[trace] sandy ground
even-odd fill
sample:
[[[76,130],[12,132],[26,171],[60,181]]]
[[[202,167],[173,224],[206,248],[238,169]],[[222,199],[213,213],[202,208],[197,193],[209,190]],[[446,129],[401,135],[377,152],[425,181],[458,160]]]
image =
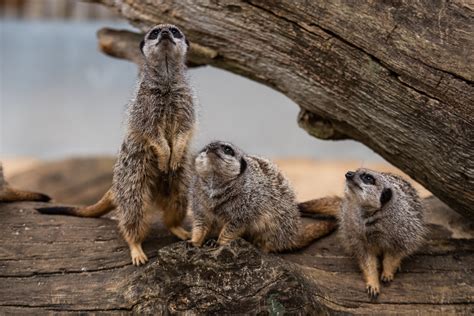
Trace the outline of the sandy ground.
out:
[[[275,159],[275,161],[290,180],[296,190],[299,200],[302,201],[317,197],[329,195],[342,195],[344,187],[344,175],[347,171],[356,169],[361,167],[360,162],[346,161],[322,161],[300,158],[292,159]],[[27,170],[41,163],[41,160],[26,157],[20,158],[10,158],[0,157],[4,165],[5,175],[7,179],[16,174]],[[383,171],[388,171],[399,174],[404,175],[401,171],[387,163],[367,163],[362,167]],[[432,194],[425,189],[419,184],[412,181],[423,198]],[[408,180],[409,178],[405,175]]]
[[[342,195],[343,193],[345,180],[344,176],[347,171],[353,170],[362,167],[380,171],[386,171],[402,175],[413,183],[423,198],[432,194],[419,184],[412,180],[398,169],[387,163],[366,163],[361,167],[360,162],[348,161],[321,161],[306,159],[274,159],[290,180],[295,188],[299,199],[302,201],[316,197],[328,195]]]
[[[41,160],[33,158],[23,157],[19,157],[13,158],[0,156],[0,162],[2,162],[5,176],[7,179],[18,173],[29,170],[29,169],[34,167],[41,163]]]

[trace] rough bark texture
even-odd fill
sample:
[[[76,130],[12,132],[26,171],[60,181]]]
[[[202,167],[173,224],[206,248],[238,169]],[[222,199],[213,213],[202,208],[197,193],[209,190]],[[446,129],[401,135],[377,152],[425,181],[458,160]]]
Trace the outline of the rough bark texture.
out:
[[[339,245],[334,234],[300,252],[277,255],[264,255],[243,240],[224,248],[206,247],[202,249],[188,248],[185,242],[179,242],[160,226],[155,226],[144,247],[151,261],[142,268],[131,266],[128,247],[119,235],[115,221],[106,218],[88,219],[63,216],[49,216],[38,214],[33,208],[45,204],[35,203],[0,204],[0,314],[74,313],[87,312],[102,314],[157,314],[181,312],[217,314],[260,312],[266,314],[335,314],[344,313],[367,314],[472,314],[474,310],[474,242],[471,229],[469,239],[453,239],[448,229],[433,224],[429,242],[415,255],[403,262],[402,269],[390,286],[382,288],[382,293],[377,301],[370,301],[364,291],[364,283],[354,260],[346,256]],[[439,203],[433,200],[429,206]]]
[[[474,214],[474,96],[474,32],[472,27],[474,5],[469,0],[377,1],[241,1],[156,1],[95,0],[116,9],[120,14],[142,30],[161,22],[175,23],[181,27],[194,44],[190,61],[198,65],[208,64],[237,73],[270,86],[290,97],[300,106],[299,124],[312,135],[326,139],[352,138],[365,144],[418,181],[457,211],[472,218]],[[137,61],[139,35],[109,30],[99,31],[99,40],[104,51],[112,55]]]

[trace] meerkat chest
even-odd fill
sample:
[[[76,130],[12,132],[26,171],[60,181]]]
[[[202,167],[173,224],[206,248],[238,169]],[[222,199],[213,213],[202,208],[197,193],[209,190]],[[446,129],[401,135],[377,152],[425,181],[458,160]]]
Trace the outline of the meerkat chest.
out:
[[[171,135],[175,135],[177,130],[181,129],[183,125],[187,125],[192,124],[194,118],[192,109],[191,105],[184,103],[183,99],[179,96],[174,96],[166,96],[157,100],[155,108],[154,113],[155,120],[158,126],[157,127],[161,128],[166,131],[170,132]]]

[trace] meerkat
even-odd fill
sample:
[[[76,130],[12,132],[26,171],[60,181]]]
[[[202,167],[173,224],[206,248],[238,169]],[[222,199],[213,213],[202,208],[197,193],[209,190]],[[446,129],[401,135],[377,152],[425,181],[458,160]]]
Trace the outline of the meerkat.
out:
[[[348,171],[346,175],[345,195],[342,204],[339,222],[339,233],[342,243],[346,250],[356,258],[361,269],[366,283],[366,289],[369,297],[375,298],[379,295],[380,289],[378,266],[378,257],[382,257],[382,272],[380,278],[382,282],[392,282],[395,273],[399,268],[402,259],[416,251],[423,242],[425,234],[425,226],[423,218],[423,206],[416,191],[409,182],[396,175],[364,169],[359,169],[354,172]]]
[[[307,225],[302,224],[300,213],[295,194],[289,182],[279,170],[275,164],[266,159],[247,154],[237,147],[227,142],[218,141],[208,145],[195,157],[195,174],[192,181],[190,190],[193,214],[193,223],[191,244],[199,248],[209,235],[218,235],[217,245],[225,245],[240,237],[244,237],[265,252],[279,252],[299,249],[308,245],[316,239],[328,234],[336,228],[336,222],[331,220],[317,221]],[[317,212],[318,203],[313,200],[311,208],[307,207],[306,211]],[[323,199],[322,206],[327,204]]]
[[[3,168],[1,161],[0,164],[0,203],[3,202],[32,201],[45,202],[52,200],[48,195],[40,193],[21,190],[10,187],[4,177]]]
[[[161,210],[164,223],[170,231],[180,239],[185,240],[190,238],[190,233],[181,226],[188,207],[188,190],[190,178],[190,160],[188,149],[196,125],[195,110],[195,97],[187,78],[185,62],[189,43],[182,32],[174,25],[162,24],[154,27],[147,32],[140,46],[145,62],[135,97],[129,106],[127,131],[114,168],[112,187],[96,205],[82,208],[42,208],[40,212],[50,214],[65,214],[88,217],[98,217],[116,208],[118,212],[119,227],[129,246],[133,265],[145,264],[148,259],[142,248],[142,244],[148,232],[151,213],[156,209]]]

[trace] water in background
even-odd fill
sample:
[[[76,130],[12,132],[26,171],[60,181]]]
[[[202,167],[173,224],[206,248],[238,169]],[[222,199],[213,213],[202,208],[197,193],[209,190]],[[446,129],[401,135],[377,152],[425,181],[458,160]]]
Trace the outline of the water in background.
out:
[[[98,51],[95,32],[101,27],[108,26],[120,28],[131,28],[127,24],[100,22],[32,22],[0,21],[0,155],[17,156],[31,156],[41,158],[60,158],[65,156],[115,154],[120,144],[124,128],[124,110],[135,88],[137,69],[129,62],[108,57]],[[200,123],[195,147],[199,147],[211,140],[219,139],[232,141],[249,152],[270,157],[307,157],[323,159],[354,159],[362,161],[383,160],[379,156],[361,144],[351,141],[323,141],[315,139],[299,128],[296,122],[298,107],[285,96],[265,86],[234,74],[210,67],[190,70],[192,81],[196,89],[200,103],[199,119]]]

